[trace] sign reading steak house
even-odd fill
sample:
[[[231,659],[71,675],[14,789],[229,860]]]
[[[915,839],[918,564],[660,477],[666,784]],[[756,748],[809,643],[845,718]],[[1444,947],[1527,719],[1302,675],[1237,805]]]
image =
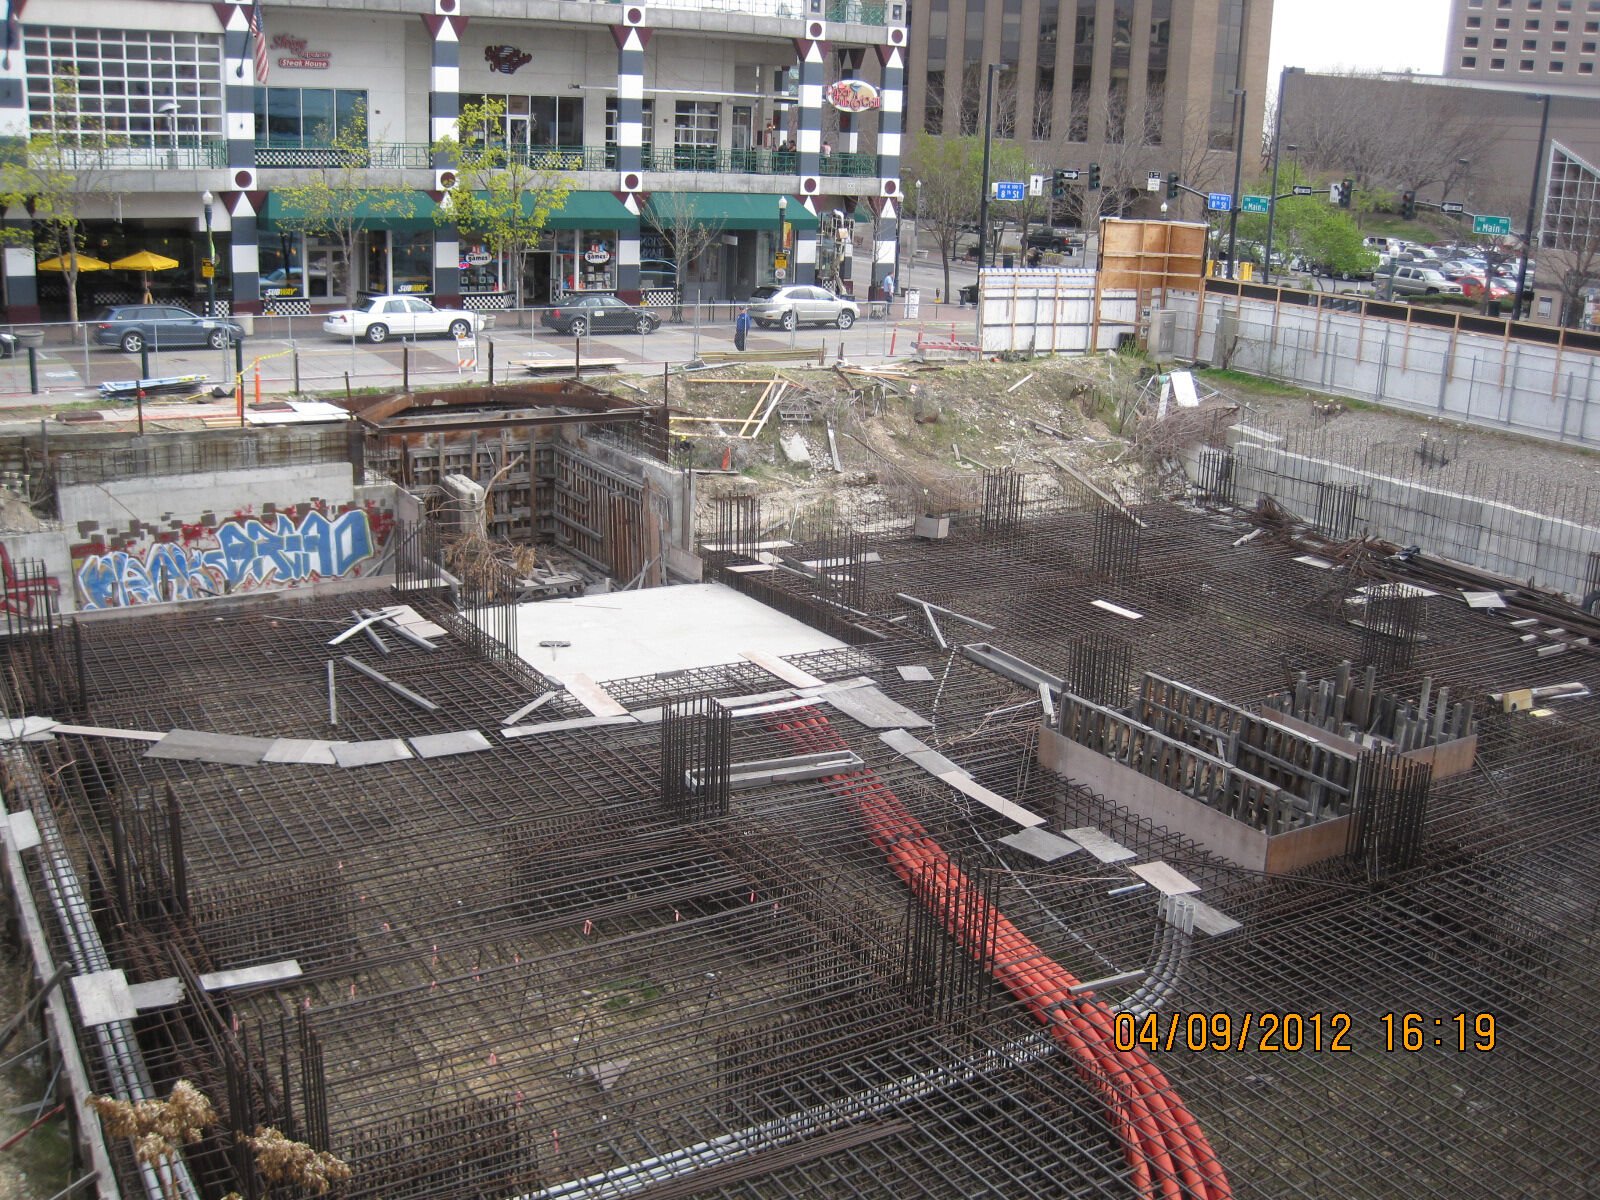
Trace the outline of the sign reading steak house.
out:
[[[287,56],[277,58],[276,62],[280,68],[297,69],[327,70],[331,63],[331,52],[308,49],[307,40],[291,34],[279,33],[272,38],[271,48],[276,51],[288,51]]]

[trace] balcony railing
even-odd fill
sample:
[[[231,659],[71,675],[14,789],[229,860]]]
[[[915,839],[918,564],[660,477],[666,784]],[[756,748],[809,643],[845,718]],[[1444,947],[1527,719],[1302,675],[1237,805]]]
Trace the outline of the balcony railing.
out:
[[[799,156],[796,152],[773,151],[754,149],[726,150],[710,147],[681,146],[653,149],[646,155],[645,169],[658,172],[733,173],[768,175],[797,175],[799,170]],[[836,153],[820,159],[822,175],[840,177],[871,177],[876,175],[876,159],[873,155]]]
[[[799,20],[810,14],[808,0],[652,0],[652,7],[671,9],[737,13],[785,19]],[[875,25],[884,25],[888,5],[867,0],[825,0],[823,14],[828,21]],[[622,0],[610,0],[618,4]]]
[[[323,147],[256,145],[256,166],[263,168],[312,169],[354,166],[369,169],[426,169],[432,166],[431,147],[421,143],[375,143],[360,152]],[[727,150],[714,147],[646,147],[644,169],[664,173],[798,175],[798,153],[755,149]],[[619,159],[615,145],[597,146],[520,148],[511,152],[511,159],[520,165],[551,171],[616,171]],[[836,153],[820,158],[820,174],[829,177],[871,178],[877,174],[876,156],[866,154]]]
[[[141,170],[196,170],[222,168],[227,165],[226,141],[181,138],[178,145],[117,145],[97,147],[78,147],[64,146],[50,152],[51,166],[59,153],[61,168],[72,171]]]

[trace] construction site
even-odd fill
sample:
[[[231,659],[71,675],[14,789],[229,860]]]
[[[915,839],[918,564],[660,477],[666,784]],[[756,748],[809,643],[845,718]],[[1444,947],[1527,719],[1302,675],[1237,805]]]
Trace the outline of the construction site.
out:
[[[1570,587],[1539,586],[1374,532],[1375,492],[1307,475],[1310,501],[1285,495],[1288,464],[1313,457],[1208,401],[1162,460],[1192,459],[1188,478],[1122,490],[1079,471],[991,464],[993,429],[937,481],[875,459],[856,499],[799,506],[736,475],[750,417],[697,419],[729,435],[709,442],[667,415],[688,384],[616,397],[568,384],[490,412],[465,397],[361,407],[364,464],[406,493],[381,571],[330,586],[65,617],[30,561],[9,567],[36,605],[9,613],[4,651],[6,866],[41,979],[62,977],[48,1004],[71,1030],[62,1070],[76,1091],[155,1100],[186,1079],[211,1099],[217,1119],[174,1155],[152,1159],[76,1104],[82,1164],[102,1194],[200,1200],[314,1193],[267,1177],[241,1137],[269,1126],[349,1166],[330,1194],[354,1200],[563,1200],[846,1197],[1424,1200],[1595,1195],[1600,1172],[1600,702],[1593,693],[1600,620],[1578,603],[1588,561],[1538,560]],[[774,415],[771,434],[846,472],[874,434]],[[855,376],[855,407],[921,410],[936,382]],[[1577,491],[1556,521],[1587,529]],[[1082,433],[1056,420],[1049,447]],[[774,381],[756,411],[786,405]]]

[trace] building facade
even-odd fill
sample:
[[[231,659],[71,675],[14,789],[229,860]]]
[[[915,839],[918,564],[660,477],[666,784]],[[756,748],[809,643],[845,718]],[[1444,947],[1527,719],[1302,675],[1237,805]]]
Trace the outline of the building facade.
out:
[[[1453,0],[1445,63],[1445,75],[1462,79],[1511,81],[1524,85],[1562,84],[1595,86],[1600,80],[1600,0]]]
[[[180,267],[142,280],[99,269],[78,279],[81,308],[135,298],[145,282],[162,299],[205,304],[204,263],[214,257],[219,310],[304,312],[361,293],[407,292],[473,308],[507,307],[518,288],[533,303],[599,290],[633,301],[659,299],[678,284],[705,297],[738,297],[763,280],[835,281],[862,296],[892,270],[900,203],[899,150],[907,29],[905,0],[671,0],[658,4],[582,4],[551,0],[397,0],[382,6],[327,0],[12,0],[0,73],[0,135],[40,134],[70,145],[75,130],[95,129],[98,149],[82,156],[83,253],[108,261],[142,248],[179,260]],[[535,250],[518,263],[438,216],[450,163],[436,148],[444,137],[490,139],[520,163],[565,174],[572,191]],[[307,227],[291,189],[334,171],[374,198],[352,253]],[[6,251],[5,298],[12,322],[59,314],[65,285],[26,244]],[[694,264],[676,262],[672,225],[687,212],[710,238]],[[460,130],[462,105],[496,99],[505,112],[495,129]],[[851,259],[851,234],[865,221],[874,232],[864,263]],[[8,225],[27,226],[28,212],[7,211]],[[359,128],[366,136],[354,152],[346,135]]]
[[[1236,139],[1235,89],[1244,91],[1244,152],[1257,151],[1265,106],[1272,0],[923,0],[913,15],[907,101],[907,130],[936,135],[982,134],[987,65],[1002,64],[995,114],[995,135],[1027,144],[1039,166],[1080,166],[1139,147],[1139,167],[1173,171],[1181,149],[1223,151],[1230,160]]]

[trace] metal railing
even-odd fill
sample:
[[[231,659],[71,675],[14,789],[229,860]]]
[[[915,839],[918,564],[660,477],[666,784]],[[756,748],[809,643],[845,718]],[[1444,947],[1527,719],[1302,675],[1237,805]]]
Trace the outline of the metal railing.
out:
[[[141,169],[172,170],[218,169],[227,166],[226,142],[220,139],[199,141],[185,139],[176,145],[120,145],[96,147],[78,147],[64,146],[50,152],[51,164],[72,171],[137,170]]]
[[[799,20],[807,16],[807,6],[800,0],[655,0],[656,7],[684,10],[737,13]],[[882,26],[886,22],[887,4],[859,0],[827,0],[823,14],[828,21]]]
[[[375,143],[356,151],[332,147],[256,145],[255,162],[260,168],[315,169],[351,166],[377,170],[427,169],[432,167],[432,148],[426,143]],[[644,169],[664,173],[798,175],[799,155],[794,151],[687,146],[645,148]],[[508,152],[509,162],[539,170],[596,171],[616,170],[619,162],[616,145],[516,147]],[[878,173],[875,155],[838,152],[820,158],[820,175],[831,177],[870,178]]]

